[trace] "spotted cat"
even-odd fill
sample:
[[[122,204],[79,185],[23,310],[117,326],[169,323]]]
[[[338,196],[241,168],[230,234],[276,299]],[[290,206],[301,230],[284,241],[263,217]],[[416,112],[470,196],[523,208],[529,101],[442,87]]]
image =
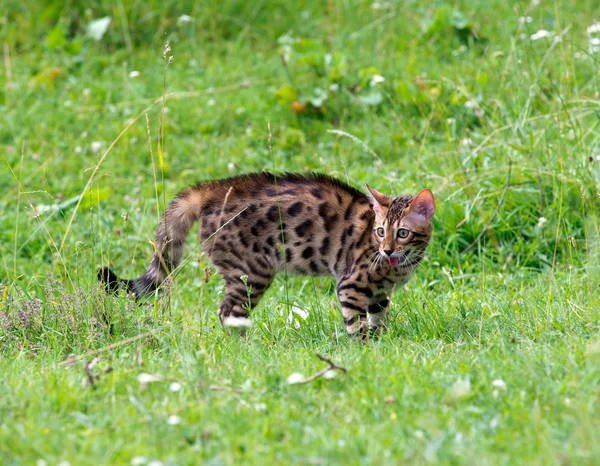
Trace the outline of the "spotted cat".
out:
[[[187,234],[195,222],[199,221],[199,232],[203,248],[224,279],[226,287],[218,312],[222,325],[233,319],[249,319],[249,309],[256,306],[278,272],[284,271],[306,275],[331,275],[337,279],[337,292],[347,332],[351,335],[365,337],[369,330],[384,331],[392,290],[407,283],[423,258],[432,234],[432,218],[436,209],[433,193],[425,188],[415,197],[408,195],[390,197],[368,186],[371,197],[352,187],[331,177],[318,174],[309,175],[257,173],[213,181],[201,182],[180,192],[167,208],[156,235],[156,252],[146,272],[136,280],[120,279],[108,268],[100,269],[98,276],[112,292],[122,286],[139,297],[152,293],[180,263]]]

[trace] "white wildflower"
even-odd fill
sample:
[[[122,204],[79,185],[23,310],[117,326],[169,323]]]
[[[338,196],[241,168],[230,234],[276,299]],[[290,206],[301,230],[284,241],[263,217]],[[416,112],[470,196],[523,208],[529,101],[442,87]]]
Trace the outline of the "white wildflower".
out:
[[[521,16],[518,21],[522,24],[531,23],[533,20],[533,18],[529,16]]]
[[[170,384],[169,389],[172,392],[177,392],[181,390],[182,386],[179,382],[174,382]]]
[[[162,381],[162,377],[160,375],[147,373],[140,373],[138,376],[138,382],[141,384],[145,384]]]
[[[547,221],[548,220],[544,217],[539,217],[537,225],[538,228],[542,229]]]
[[[266,411],[267,407],[268,406],[264,403],[256,403],[254,406],[254,408],[255,410],[260,412],[261,411]]]
[[[236,168],[235,163],[231,162],[229,162],[227,166],[228,170],[228,171],[233,172],[235,169]]]
[[[323,378],[328,379],[332,379],[336,377],[337,376],[337,372],[333,370],[328,370],[323,376]]]
[[[303,374],[294,372],[289,377],[288,375],[287,382],[289,384],[297,384],[303,382],[305,379],[303,375]]]
[[[91,148],[92,152],[96,153],[100,151],[103,145],[103,143],[99,141],[95,141],[91,143]]]
[[[600,45],[600,38],[594,37],[595,38],[590,38],[589,43],[594,46]]]
[[[174,415],[172,415],[167,418],[167,424],[172,425],[176,425],[180,424],[182,420],[180,416]]]
[[[476,102],[472,100],[467,100],[464,104],[465,107],[468,108],[477,108],[478,106],[477,102]]]
[[[339,84],[337,83],[332,83],[331,85],[330,83],[329,90],[332,92],[337,92],[339,89]]]
[[[179,25],[192,22],[193,20],[194,22],[194,18],[189,15],[185,14],[180,16],[179,16],[177,20],[177,24]]]
[[[552,35],[549,31],[542,29],[530,36],[530,38],[533,42],[534,41],[544,38],[549,37]]]
[[[306,311],[296,306],[292,306],[292,312],[300,317],[304,320],[306,320],[308,317],[309,313]]]
[[[460,145],[463,146],[468,147],[473,145],[473,141],[469,138],[464,138],[460,141]]]
[[[494,381],[493,379],[492,386],[495,388],[505,390],[507,387],[506,383],[501,379],[495,379]]]
[[[385,78],[382,76],[378,74],[376,74],[372,76],[369,84],[370,84],[371,87],[377,86],[376,85],[385,81]]]
[[[130,464],[133,466],[139,466],[143,465],[147,463],[147,458],[143,456],[136,456],[131,459]]]
[[[216,102],[215,99],[210,99],[207,101],[207,105],[210,106],[214,106]]]
[[[157,460],[153,460],[148,463],[148,466],[163,466],[163,463],[161,461]]]
[[[449,396],[451,400],[455,401],[467,398],[472,394],[472,388],[471,383],[468,377],[466,378],[461,378],[455,381],[453,385],[449,389]]]
[[[82,152],[82,148],[81,146],[77,146],[74,148],[74,152],[76,153],[80,153]]]
[[[130,72],[129,75],[130,78],[135,78],[140,76],[140,72],[136,70],[134,70]]]
[[[590,34],[594,34],[600,32],[600,22],[595,22],[595,23],[588,27],[587,29],[587,33]]]

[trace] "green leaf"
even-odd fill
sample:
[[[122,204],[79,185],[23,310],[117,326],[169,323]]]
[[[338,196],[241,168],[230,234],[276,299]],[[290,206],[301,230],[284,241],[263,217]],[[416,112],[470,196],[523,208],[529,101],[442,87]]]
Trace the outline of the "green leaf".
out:
[[[65,33],[64,29],[59,24],[51,30],[46,39],[46,43],[49,49],[57,49],[64,48],[66,44]]]

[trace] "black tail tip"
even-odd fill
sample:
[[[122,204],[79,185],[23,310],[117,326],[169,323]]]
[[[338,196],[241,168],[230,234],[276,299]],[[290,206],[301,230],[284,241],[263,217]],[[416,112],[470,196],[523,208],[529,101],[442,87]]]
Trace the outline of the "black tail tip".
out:
[[[97,275],[98,279],[105,287],[107,293],[114,293],[118,292],[120,280],[114,272],[108,267],[103,267],[98,270]]]

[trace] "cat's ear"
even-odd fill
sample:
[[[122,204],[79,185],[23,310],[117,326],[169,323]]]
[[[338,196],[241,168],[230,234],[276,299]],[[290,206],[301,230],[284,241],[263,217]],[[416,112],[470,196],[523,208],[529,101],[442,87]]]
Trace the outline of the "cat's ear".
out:
[[[385,214],[385,213],[391,204],[392,198],[384,194],[379,192],[368,185],[366,185],[372,197],[373,201],[373,208],[376,213],[381,215]]]
[[[435,200],[433,194],[430,190],[426,188],[421,191],[413,200],[407,209],[411,212],[414,212],[424,216],[428,221],[432,218],[436,210]]]

